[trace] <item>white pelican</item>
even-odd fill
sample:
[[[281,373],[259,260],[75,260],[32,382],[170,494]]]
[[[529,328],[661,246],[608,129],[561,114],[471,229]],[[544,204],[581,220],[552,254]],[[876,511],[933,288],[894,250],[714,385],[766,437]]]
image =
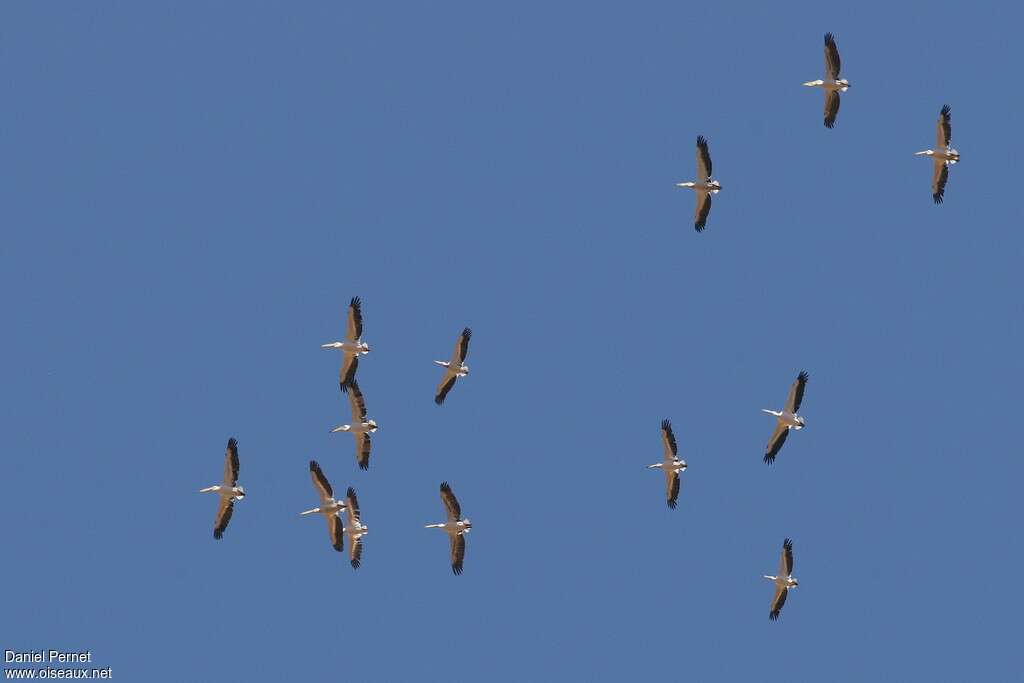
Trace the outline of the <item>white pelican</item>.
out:
[[[464,363],[466,357],[468,353],[468,347],[472,332],[470,328],[466,327],[457,339],[451,360],[447,361],[434,360],[434,363],[445,368],[445,373],[437,388],[435,395],[435,403],[440,406],[455,383],[458,378],[463,377],[469,374],[469,366]]]
[[[677,445],[670,421],[666,419],[661,422],[661,428],[663,447],[663,461],[648,466],[649,469],[660,469],[665,473],[667,492],[667,504],[672,509],[677,508],[677,501],[680,488],[680,473],[687,468],[686,462],[677,457]]]
[[[339,552],[343,551],[344,526],[339,513],[346,508],[346,503],[334,499],[331,485],[316,461],[312,460],[308,463],[313,484],[320,498],[320,506],[300,513],[300,515],[321,514],[325,516],[332,547]]]
[[[361,309],[361,299],[357,296],[351,299],[348,312],[346,336],[344,341],[337,341],[321,345],[321,348],[330,349],[340,349],[343,353],[343,360],[339,375],[340,390],[344,393],[354,380],[358,364],[358,356],[370,353],[370,346],[361,339],[363,324]]]
[[[944,197],[944,191],[948,177],[948,167],[958,162],[960,158],[959,152],[951,147],[951,108],[945,104],[940,111],[940,116],[937,122],[937,150],[929,149],[914,153],[919,156],[930,156],[933,160],[933,176],[932,183],[933,201],[937,204],[942,204]]]
[[[237,485],[239,469],[239,459],[236,438],[230,438],[227,444],[225,456],[223,484],[202,488],[199,492],[213,492],[218,494],[220,501],[215,521],[213,534],[215,539],[221,539],[226,528],[232,516],[234,502],[242,500],[245,495],[244,487]]]
[[[348,520],[344,527],[344,534],[348,536],[350,541],[350,563],[355,570],[361,565],[362,546],[362,536],[368,533],[368,526],[362,523],[360,519],[360,510],[355,490],[349,486],[346,496],[345,512]]]
[[[451,566],[454,574],[461,575],[463,571],[463,564],[465,552],[465,534],[471,530],[472,525],[469,519],[461,517],[461,507],[447,482],[442,482],[440,486],[440,495],[447,512],[447,523],[425,525],[425,528],[440,528],[448,534],[450,542]]]
[[[809,375],[804,371],[800,371],[797,378],[791,386],[785,406],[782,411],[775,411],[767,409],[762,409],[763,412],[773,415],[777,418],[776,427],[767,445],[764,462],[768,464],[772,464],[785,441],[790,429],[801,430],[805,425],[804,418],[797,414],[802,402],[805,388]]]
[[[788,589],[798,586],[798,581],[792,577],[793,565],[793,545],[790,539],[786,538],[783,545],[778,572],[778,576],[763,575],[763,578],[771,580],[775,583],[775,589],[770,608],[770,620],[777,620],[787,597]]]
[[[377,423],[372,419],[367,420],[367,414],[364,397],[357,382],[353,379],[349,386],[350,391],[348,393],[352,417],[352,424],[345,424],[332,429],[330,433],[347,432],[352,433],[355,438],[356,446],[356,457],[359,467],[364,470],[368,470],[371,447],[370,434],[377,430]]]
[[[836,43],[832,33],[826,33],[824,39],[825,79],[816,80],[803,83],[804,86],[823,88],[825,93],[824,116],[824,126],[830,129],[834,127],[840,105],[840,93],[845,93],[850,87],[848,80],[840,78],[841,61]]]
[[[707,140],[702,136],[698,136],[696,143],[696,156],[697,178],[696,182],[677,182],[676,187],[693,189],[696,194],[695,219],[695,229],[699,232],[704,230],[711,206],[711,195],[716,194],[721,190],[721,185],[718,181],[712,180],[712,162],[709,154]]]

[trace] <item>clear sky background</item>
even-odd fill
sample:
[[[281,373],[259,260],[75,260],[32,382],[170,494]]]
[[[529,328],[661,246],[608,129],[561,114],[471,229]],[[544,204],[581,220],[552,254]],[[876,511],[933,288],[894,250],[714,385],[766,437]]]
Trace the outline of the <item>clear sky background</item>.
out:
[[[104,3],[4,3],[0,9],[0,294],[3,306],[1,647],[87,649],[120,680],[478,680],[489,679],[1002,680],[1020,675],[1021,537],[1022,222],[1018,11],[975,3],[653,3],[612,8],[598,3]],[[327,433],[349,414],[336,382],[340,356],[317,347],[342,335],[347,301],[361,295],[371,353],[358,370],[370,413],[380,424],[369,472],[357,470],[351,437]],[[329,547],[323,520],[297,516],[316,502],[306,463],[317,458],[337,490],[356,486],[370,531],[358,572]],[[246,491],[223,541],[211,538],[216,498],[196,491],[219,481],[227,437],[237,436]],[[772,468],[760,460],[773,423],[759,408],[779,408],[800,368],[811,374],[803,409],[809,427],[791,437]],[[833,131],[822,127],[822,94],[799,84],[823,76],[822,34],[835,32],[851,88]],[[931,163],[911,155],[932,145],[941,104],[952,105],[954,144],[963,153],[940,207],[930,199]],[[448,479],[473,522],[463,577],[452,576],[445,536],[421,526],[444,518],[437,487]],[[696,135],[707,135],[722,190],[703,235],[693,231],[693,195],[672,185],[693,178]],[[677,511],[665,507],[663,475],[643,468],[660,459],[659,421],[672,418],[688,469]],[[431,397],[459,330],[472,326],[471,373],[438,409]],[[767,619],[781,541],[795,539],[797,588],[776,624]]]

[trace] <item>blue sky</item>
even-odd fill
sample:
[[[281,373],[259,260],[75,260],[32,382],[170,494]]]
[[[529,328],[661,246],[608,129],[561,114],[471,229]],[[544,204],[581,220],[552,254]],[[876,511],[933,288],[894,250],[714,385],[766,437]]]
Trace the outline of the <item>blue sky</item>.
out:
[[[994,680],[1018,676],[1021,449],[1017,431],[1022,365],[1020,150],[1013,122],[1024,101],[1005,79],[1017,56],[1019,9],[923,3],[773,4],[652,3],[616,9],[593,3],[173,3],[5,3],[0,10],[0,181],[4,383],[2,395],[3,648],[88,649],[121,680],[272,680],[340,676],[355,680],[527,679]],[[338,356],[317,347],[339,336],[350,296],[364,298],[365,337],[373,346],[358,375],[379,430],[370,472],[357,471],[351,438],[327,433],[348,410],[337,388]],[[297,516],[316,502],[306,463],[317,458],[337,489],[356,486],[370,532],[358,573],[329,548],[322,521]],[[246,497],[220,543],[210,536],[216,500],[195,491],[219,480],[226,438],[238,437]],[[771,469],[760,461],[772,422],[757,409],[780,406],[798,369],[811,373],[804,405],[808,428],[791,437]],[[943,102],[952,105],[954,142],[963,155],[939,208],[930,199],[930,163],[911,155],[934,144],[934,121]],[[451,575],[445,537],[421,526],[444,518],[436,487],[446,478],[474,523],[463,577]],[[822,95],[799,84],[821,76],[823,32],[835,32],[851,87],[832,132],[822,126]],[[703,235],[692,231],[693,195],[671,186],[694,175],[693,140],[707,135],[722,190]],[[664,506],[662,475],[643,468],[660,457],[659,421],[672,418],[687,470],[677,511]],[[438,409],[431,395],[459,329],[472,326],[471,374]],[[799,585],[776,624],[766,618],[780,544],[794,538]]]

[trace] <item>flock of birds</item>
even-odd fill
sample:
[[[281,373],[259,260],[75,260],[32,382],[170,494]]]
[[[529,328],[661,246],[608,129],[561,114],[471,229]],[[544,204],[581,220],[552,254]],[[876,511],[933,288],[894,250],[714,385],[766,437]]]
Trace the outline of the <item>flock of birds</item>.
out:
[[[365,399],[356,379],[359,357],[370,353],[370,345],[362,340],[363,326],[362,304],[359,297],[352,297],[348,308],[345,340],[322,344],[321,348],[339,350],[343,354],[339,377],[340,392],[348,395],[351,412],[351,423],[332,428],[331,433],[347,432],[355,437],[355,456],[358,467],[363,470],[369,470],[371,447],[371,436],[378,428],[376,421],[368,417]],[[336,498],[331,484],[316,460],[310,460],[309,467],[313,486],[320,500],[320,506],[298,513],[303,516],[317,514],[325,516],[331,546],[338,552],[344,552],[345,537],[349,538],[349,557],[351,566],[356,569],[361,565],[362,539],[370,530],[360,517],[360,509],[355,489],[349,486],[343,499]],[[214,539],[221,539],[232,517],[235,502],[245,498],[244,487],[238,485],[239,460],[237,439],[230,438],[227,445],[222,483],[201,489],[203,493],[217,493],[220,500],[214,524]],[[440,485],[440,496],[447,513],[446,522],[425,525],[443,530],[449,536],[452,571],[457,575],[462,573],[466,546],[465,536],[472,528],[471,520],[462,516],[461,507],[449,484],[443,481]],[[435,403],[441,406],[459,378],[469,375],[469,366],[465,363],[472,331],[467,327],[459,334],[450,361],[435,360],[445,371],[435,393]]]
[[[342,351],[339,379],[341,393],[347,394],[351,411],[351,423],[332,428],[331,433],[348,432],[355,438],[355,458],[360,469],[369,470],[372,443],[371,436],[378,428],[376,421],[368,418],[365,399],[356,378],[360,357],[370,353],[370,345],[363,340],[363,321],[361,299],[353,297],[348,308],[345,340],[323,344],[321,348]],[[317,514],[325,516],[331,545],[337,552],[343,552],[345,537],[349,539],[350,565],[357,569],[361,563],[363,538],[369,530],[360,517],[360,509],[355,489],[348,486],[344,499],[336,498],[332,486],[317,461],[309,461],[313,486],[319,498],[320,506],[301,512],[302,516]],[[809,374],[802,370],[790,387],[786,402],[781,410],[761,409],[775,418],[775,425],[762,460],[771,466],[791,432],[805,427],[805,418],[799,415]],[[234,504],[245,497],[244,487],[238,485],[239,461],[237,440],[231,437],[227,444],[223,482],[200,490],[219,494],[219,504],[214,525],[214,538],[221,539],[232,517]],[[446,522],[424,525],[443,530],[449,538],[451,567],[454,574],[462,575],[466,548],[466,534],[473,528],[470,520],[462,516],[461,507],[449,484],[443,481],[440,485],[440,497],[446,511]],[[834,35],[825,33],[825,78],[807,82],[802,85],[822,88],[825,96],[824,125],[831,130],[835,126],[840,106],[840,95],[850,88],[849,80],[840,77],[841,62]],[[950,106],[942,106],[937,125],[937,148],[914,153],[933,158],[932,196],[935,203],[942,203],[950,165],[959,162],[959,153],[951,147]],[[677,187],[693,189],[696,193],[695,230],[704,231],[711,206],[711,197],[722,189],[720,182],[712,179],[712,163],[706,139],[701,135],[697,139],[697,181],[677,183]],[[647,468],[663,470],[666,482],[666,498],[669,509],[676,509],[680,488],[680,476],[687,468],[686,462],[678,456],[678,445],[669,419],[661,422],[663,459]],[[458,336],[451,358],[446,361],[434,360],[445,371],[435,392],[434,402],[441,406],[459,378],[469,375],[469,367],[465,364],[472,332],[467,326]],[[793,576],[793,542],[787,537],[782,546],[778,574],[762,576],[775,584],[769,614],[770,620],[777,620],[790,590],[799,584]]]
[[[837,45],[832,33],[826,33],[824,39],[825,78],[804,82],[804,86],[821,88],[824,93],[824,124],[826,128],[834,129],[840,106],[840,94],[846,92],[851,86],[848,80],[840,77],[841,61]],[[933,159],[933,171],[931,187],[933,200],[937,205],[943,202],[949,166],[958,162],[960,158],[959,152],[951,147],[951,108],[945,104],[941,109],[937,124],[936,148],[916,152],[915,156],[927,156]],[[719,181],[712,179],[712,164],[707,141],[702,135],[697,137],[696,148],[697,180],[676,183],[676,187],[692,189],[696,193],[695,228],[699,233],[705,229],[711,206],[711,196],[719,193],[722,187]]]

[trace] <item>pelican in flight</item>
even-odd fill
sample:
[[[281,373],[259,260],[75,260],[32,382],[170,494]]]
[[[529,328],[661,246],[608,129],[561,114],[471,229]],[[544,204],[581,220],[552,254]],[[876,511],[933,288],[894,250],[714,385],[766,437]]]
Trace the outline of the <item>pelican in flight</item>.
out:
[[[790,429],[801,430],[805,425],[804,418],[797,414],[802,402],[808,375],[805,371],[801,371],[797,378],[791,386],[785,406],[782,411],[775,411],[768,409],[762,409],[763,412],[773,415],[777,418],[775,429],[768,443],[764,457],[764,463],[772,464],[788,436]]]
[[[834,127],[840,105],[840,93],[844,93],[850,88],[849,80],[840,78],[841,60],[835,40],[832,33],[826,33],[824,39],[825,79],[816,80],[803,83],[804,86],[823,88],[825,94],[824,113],[824,126],[830,129]]]
[[[346,508],[346,503],[336,500],[333,496],[333,490],[330,483],[315,460],[310,460],[309,465],[312,481],[320,499],[320,506],[300,513],[300,515],[321,514],[326,518],[328,531],[332,546],[338,552],[343,551],[344,531],[344,524],[340,517],[340,511]]]
[[[697,182],[677,182],[676,187],[693,189],[696,194],[695,219],[695,228],[697,232],[703,231],[711,208],[711,195],[716,194],[721,190],[721,184],[717,181],[712,179],[712,163],[708,149],[707,140],[702,136],[698,136],[696,143]]]
[[[661,422],[661,430],[663,446],[663,460],[659,463],[649,465],[647,469],[660,469],[664,472],[666,479],[667,503],[671,509],[677,508],[677,501],[680,488],[680,473],[687,468],[686,462],[677,457],[677,445],[670,420],[666,419]]]
[[[793,565],[793,542],[787,537],[783,544],[778,572],[778,576],[763,575],[763,578],[774,581],[775,589],[770,608],[770,620],[777,620],[781,610],[786,600],[789,589],[798,586],[798,581],[792,577]]]
[[[239,459],[236,438],[230,438],[227,444],[224,467],[223,484],[202,488],[199,492],[210,492],[217,493],[219,497],[219,506],[215,520],[213,534],[215,539],[221,539],[232,517],[234,502],[242,500],[245,495],[244,487],[237,485],[239,469]]]
[[[345,424],[332,429],[330,433],[347,432],[352,433],[355,438],[356,448],[356,458],[360,469],[367,470],[369,466],[371,443],[370,435],[377,430],[377,423],[372,419],[367,420],[367,412],[363,395],[357,382],[353,380],[350,385],[348,394],[352,417],[352,424]]]
[[[447,395],[454,385],[457,379],[469,375],[469,366],[464,363],[466,357],[468,353],[468,347],[472,332],[470,328],[466,327],[457,339],[451,360],[447,361],[434,360],[434,363],[445,368],[445,373],[437,388],[434,401],[438,406],[442,405]]]
[[[462,518],[460,505],[447,482],[442,482],[440,486],[440,495],[447,512],[447,521],[443,523],[425,525],[425,528],[440,528],[449,536],[450,543],[451,565],[454,574],[461,575],[463,571],[463,564],[466,546],[465,535],[473,528],[469,518]]]
[[[353,569],[358,569],[361,563],[362,547],[362,537],[368,533],[368,526],[362,523],[360,519],[360,510],[355,490],[349,486],[346,495],[345,513],[348,521],[344,526],[344,534],[348,536],[350,541],[350,563]]]
[[[959,152],[951,147],[951,108],[947,105],[943,105],[937,123],[937,150],[929,149],[914,153],[918,156],[927,156],[933,158],[933,176],[932,183],[933,201],[937,204],[942,204],[944,197],[944,192],[948,177],[948,166],[958,163],[960,156]]]
[[[370,346],[361,339],[363,328],[363,324],[361,308],[361,299],[357,296],[351,299],[348,311],[346,336],[344,341],[337,341],[321,345],[325,349],[337,349],[342,351],[343,359],[339,375],[340,390],[344,393],[354,381],[358,363],[358,356],[370,353]]]

